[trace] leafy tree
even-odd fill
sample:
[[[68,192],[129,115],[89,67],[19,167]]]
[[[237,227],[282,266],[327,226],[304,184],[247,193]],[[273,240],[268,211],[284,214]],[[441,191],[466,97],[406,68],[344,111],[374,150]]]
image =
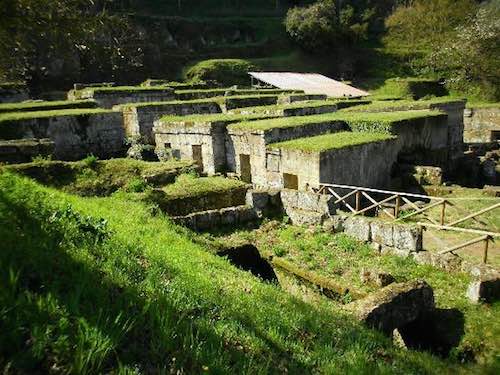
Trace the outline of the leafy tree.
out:
[[[398,0],[322,0],[305,7],[296,7],[289,10],[285,22],[287,31],[291,38],[306,50],[317,52],[333,47],[345,47],[364,40],[377,38],[384,29],[384,19]]]
[[[482,95],[491,100],[500,100],[500,1],[494,0],[481,5],[471,22],[457,27],[455,39],[451,42],[445,41],[429,58],[429,64],[438,71],[444,72],[449,77],[448,81],[451,85],[460,89],[480,88]]]
[[[112,73],[129,65],[140,63],[140,49],[127,49],[133,32],[126,19],[119,16],[109,14],[105,8],[114,2],[107,0],[98,1],[90,0],[0,0],[0,75],[12,79],[24,79],[34,84],[50,77],[53,73],[68,70],[68,76],[78,77],[80,72],[86,69],[100,70],[104,69]]]
[[[340,30],[336,21],[336,15],[335,2],[331,0],[319,2],[305,8],[297,7],[290,10],[287,14],[285,24],[287,32],[291,37],[294,40],[305,49],[311,51],[321,50],[327,48],[340,39]]]
[[[456,27],[465,23],[470,15],[474,14],[477,6],[475,0],[414,0],[398,7],[395,10],[386,20],[387,34],[385,41],[389,46],[395,47],[410,46],[413,48],[430,48],[438,43],[452,39],[456,33]]]

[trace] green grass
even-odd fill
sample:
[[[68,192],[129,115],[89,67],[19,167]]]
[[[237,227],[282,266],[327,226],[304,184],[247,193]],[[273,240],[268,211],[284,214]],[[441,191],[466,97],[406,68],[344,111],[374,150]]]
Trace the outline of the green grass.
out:
[[[0,114],[0,123],[5,122],[27,120],[40,118],[44,118],[64,116],[79,116],[97,114],[112,113],[112,110],[108,110],[97,108],[81,108],[77,109],[50,110],[44,111],[22,112],[12,112]]]
[[[275,260],[283,261],[310,273],[315,278],[321,279],[325,278],[341,287],[348,288],[354,295],[370,293],[378,290],[378,286],[361,282],[360,274],[362,269],[391,273],[398,283],[424,278],[433,288],[437,307],[444,309],[458,309],[464,316],[465,321],[464,334],[458,346],[452,350],[449,370],[451,370],[451,362],[472,356],[481,364],[487,363],[493,366],[497,360],[500,331],[500,303],[489,305],[475,305],[469,302],[465,295],[471,276],[463,273],[451,273],[426,265],[419,265],[411,259],[390,255],[376,255],[369,245],[361,243],[344,234],[333,234],[325,232],[318,228],[307,228],[270,222],[257,230],[235,232],[229,235],[217,237],[208,236],[208,240],[225,247],[241,243],[251,243],[258,247],[261,252]],[[482,373],[480,364],[468,369],[474,373]]]
[[[383,100],[375,101],[369,104],[361,105],[343,109],[342,112],[373,112],[396,111],[422,110],[431,108],[434,105],[463,101],[463,99],[452,97],[439,97],[430,99],[414,101],[415,100]]]
[[[131,159],[113,159],[100,161],[91,156],[81,161],[73,162],[42,160],[30,163],[1,166],[2,170],[18,173],[33,178],[43,184],[54,187],[66,192],[86,196],[106,196],[122,188],[127,189],[130,182],[137,185],[137,180],[146,181],[146,176],[161,176],[161,180],[164,184],[175,181],[176,176],[191,171],[194,167],[191,162],[173,160],[166,162],[148,162]]]
[[[336,105],[339,109],[357,105],[361,105],[370,103],[370,101],[353,99],[351,100],[341,100],[327,99],[325,100],[313,100],[297,101],[297,102],[263,106],[247,107],[240,109],[231,110],[231,112],[236,113],[243,111],[248,112],[253,112],[257,113],[262,112],[278,112],[289,109],[312,108],[327,106],[334,106]]]
[[[131,103],[123,104],[118,106],[118,108],[124,108],[143,107],[164,105],[175,104],[185,104],[208,103],[216,103],[220,105],[225,103],[228,100],[243,100],[248,99],[271,98],[278,98],[277,95],[264,94],[260,95],[246,95],[224,96],[220,96],[208,98],[187,100],[178,100],[159,102],[153,102]]]
[[[470,103],[468,102],[466,106],[468,108],[486,109],[490,108],[492,109],[496,109],[500,108],[500,103],[488,103],[482,102]]]
[[[236,114],[229,114],[221,113],[219,114],[198,114],[181,116],[171,115],[163,116],[161,119],[162,122],[180,123],[201,123],[224,122],[230,123],[233,122],[248,121],[258,119],[268,118],[272,116],[264,114],[252,114],[248,115]]]
[[[384,141],[397,138],[386,133],[349,132],[339,132],[311,137],[301,138],[293,140],[271,144],[268,147],[276,149],[299,150],[309,152],[320,152],[329,150],[340,149],[364,144]]]
[[[370,113],[358,112],[360,113],[339,112],[308,116],[289,117],[238,123],[230,125],[228,129],[242,131],[254,131],[259,130],[264,131],[276,128],[286,128],[326,122],[338,121],[345,122],[354,130],[379,131],[389,131],[391,124],[398,122],[415,120],[430,117],[443,116],[442,112],[425,110],[415,111],[409,111]]]
[[[221,177],[197,177],[189,174],[185,174],[178,177],[175,183],[169,185],[163,188],[163,190],[169,198],[176,199],[194,197],[214,193],[222,192],[245,187],[246,184],[238,180]]]
[[[226,88],[208,89],[199,89],[177,90],[176,89],[175,94],[186,94],[209,93],[219,93],[223,94],[226,92],[237,93],[235,94],[241,93],[241,95],[264,94],[281,94],[302,93],[301,91],[295,90],[273,89],[233,89],[230,87]]]
[[[377,332],[365,328],[326,300],[310,305],[232,266],[225,260],[214,256],[192,241],[189,234],[160,214],[152,216],[149,207],[120,195],[106,198],[80,198],[38,186],[30,181],[5,173],[0,176],[0,234],[2,241],[0,284],[0,366],[13,372],[56,371],[67,373],[157,373],[163,372],[240,374],[303,373],[455,373],[460,366],[426,354],[397,349]]]
[[[146,92],[168,91],[173,90],[168,86],[155,86],[151,87],[137,86],[103,86],[99,87],[89,87],[79,90],[71,90],[76,98],[80,98],[85,97],[94,93],[123,93]]]
[[[0,113],[11,112],[29,111],[44,110],[57,110],[66,109],[87,108],[91,108],[96,107],[96,103],[92,100],[83,100],[69,101],[66,100],[62,101],[38,101],[14,103],[8,103],[0,104]]]

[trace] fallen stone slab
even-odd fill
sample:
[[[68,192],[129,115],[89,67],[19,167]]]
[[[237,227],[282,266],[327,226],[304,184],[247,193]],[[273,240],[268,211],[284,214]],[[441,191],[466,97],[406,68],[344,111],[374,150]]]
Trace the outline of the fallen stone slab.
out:
[[[357,318],[368,326],[380,330],[389,336],[397,328],[403,327],[419,318],[423,313],[435,309],[433,289],[424,281],[419,280],[410,282],[392,284],[375,292],[364,298],[347,305],[348,310],[352,311]]]

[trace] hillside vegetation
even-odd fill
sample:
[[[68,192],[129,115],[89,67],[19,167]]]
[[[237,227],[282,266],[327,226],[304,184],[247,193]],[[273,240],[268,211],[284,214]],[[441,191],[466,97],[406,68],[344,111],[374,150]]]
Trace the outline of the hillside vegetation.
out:
[[[69,373],[98,373],[119,371],[123,373],[155,373],[166,371],[185,373],[311,373],[441,373],[453,372],[453,365],[427,354],[397,349],[378,333],[364,328],[326,300],[312,306],[230,265],[227,261],[208,252],[194,242],[187,231],[170,223],[169,219],[159,214],[153,216],[149,207],[120,194],[105,198],[82,198],[63,194],[7,172],[0,175],[0,233],[3,243],[0,262],[3,271],[0,275],[0,315],[3,327],[0,331],[0,367],[12,372],[55,371]]]

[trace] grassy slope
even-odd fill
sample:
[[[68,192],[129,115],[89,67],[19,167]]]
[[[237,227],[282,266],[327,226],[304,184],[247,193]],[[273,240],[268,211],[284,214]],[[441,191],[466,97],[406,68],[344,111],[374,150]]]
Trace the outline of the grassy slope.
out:
[[[434,116],[441,116],[442,114],[436,111],[407,111],[395,112],[373,113],[353,113],[343,112],[329,113],[317,115],[307,116],[290,117],[237,123],[228,127],[233,130],[267,130],[275,128],[282,128],[298,126],[308,124],[332,121],[344,121],[348,123],[363,122],[370,122],[379,123],[383,125],[395,122],[422,118]]]
[[[329,373],[445,373],[454,371],[443,362],[426,354],[398,351],[378,334],[353,322],[326,302],[312,307],[232,266],[194,244],[186,233],[161,216],[152,217],[147,207],[122,197],[84,199],[62,194],[8,174],[0,177],[0,231],[4,249],[0,254],[3,271],[0,275],[0,318],[4,329],[0,330],[0,366],[23,371],[58,369],[63,372],[101,372],[116,369],[143,372],[183,369],[183,373],[301,373],[318,372]]]
[[[340,133],[327,134],[311,137],[301,138],[293,140],[271,144],[269,146],[270,148],[285,149],[299,150],[311,152],[319,152],[329,150],[337,149],[364,144],[394,139],[395,137],[390,136],[386,133],[345,132],[338,132]]]

